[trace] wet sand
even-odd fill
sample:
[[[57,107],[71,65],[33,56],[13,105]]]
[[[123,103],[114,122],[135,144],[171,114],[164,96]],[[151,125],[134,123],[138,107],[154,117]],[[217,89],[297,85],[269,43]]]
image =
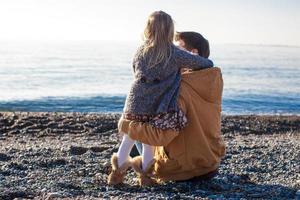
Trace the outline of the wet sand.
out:
[[[134,198],[149,199],[167,198],[174,199],[216,198],[275,199],[294,199],[300,188],[300,116],[222,116],[222,133],[227,146],[227,153],[221,163],[219,175],[209,181],[196,183],[184,182],[179,183],[169,182],[165,184],[148,188],[138,188],[132,169],[127,174],[125,185],[114,187],[106,186],[106,179],[110,169],[109,159],[112,153],[117,151],[120,139],[116,129],[120,114],[59,113],[0,112],[0,199],[26,198],[31,199],[88,199],[119,198],[130,199]]]

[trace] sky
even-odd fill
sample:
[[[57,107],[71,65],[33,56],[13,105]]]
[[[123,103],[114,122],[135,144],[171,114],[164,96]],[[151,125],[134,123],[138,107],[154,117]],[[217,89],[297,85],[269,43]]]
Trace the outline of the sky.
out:
[[[161,1],[149,0],[0,0],[0,40],[40,40],[44,41],[61,40],[96,40],[119,41],[140,41],[143,30],[148,16],[155,10],[162,10],[170,14],[175,22],[175,29],[178,31],[197,31],[204,35],[211,43],[222,44],[227,43],[250,44],[281,45],[285,45],[300,46],[300,0],[228,0],[224,1],[216,0],[159,0]]]

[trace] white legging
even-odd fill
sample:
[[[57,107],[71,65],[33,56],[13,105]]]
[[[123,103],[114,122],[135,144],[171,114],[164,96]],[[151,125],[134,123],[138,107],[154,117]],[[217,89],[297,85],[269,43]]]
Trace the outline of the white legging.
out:
[[[118,161],[118,166],[120,166],[127,160],[135,141],[130,138],[127,134],[124,134],[123,137],[122,141],[117,153]],[[154,157],[154,147],[143,143],[142,146],[142,169],[145,170],[148,164]]]

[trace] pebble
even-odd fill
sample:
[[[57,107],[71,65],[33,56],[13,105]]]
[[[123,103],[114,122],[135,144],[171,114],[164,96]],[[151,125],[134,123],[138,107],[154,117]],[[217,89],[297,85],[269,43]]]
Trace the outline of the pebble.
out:
[[[89,150],[87,148],[78,146],[70,146],[69,152],[71,153],[69,154],[76,155],[81,155],[87,152]]]
[[[211,199],[216,199],[216,200],[220,199],[224,199],[224,196],[222,195],[209,195],[208,198]]]
[[[295,199],[298,200],[300,200],[300,190],[298,190],[295,195]]]
[[[83,185],[88,184],[92,184],[92,179],[90,178],[84,178],[81,183],[81,184],[85,184]]]
[[[44,189],[40,189],[42,190],[39,192],[44,193],[48,190],[46,188],[42,188]]]
[[[0,113],[0,123],[7,127],[4,134],[5,140],[1,140],[0,151],[0,199],[27,198],[43,199],[43,195],[55,199],[67,197],[71,199],[90,199],[117,198],[132,199],[141,197],[147,199],[194,199],[200,198],[219,199],[250,199],[254,198],[299,199],[300,193],[297,189],[299,185],[297,173],[300,147],[299,133],[294,131],[300,130],[300,117],[275,116],[271,117],[247,116],[222,116],[222,131],[227,147],[227,154],[222,160],[219,175],[210,181],[195,183],[185,182],[181,183],[169,182],[161,185],[148,188],[140,188],[134,179],[137,175],[130,169],[125,178],[125,184],[118,186],[107,186],[107,177],[109,172],[111,155],[118,147],[120,138],[116,131],[119,114],[110,114],[50,113],[18,113],[14,115],[18,120],[20,131],[12,130],[4,119],[11,118],[10,114]],[[14,135],[9,135],[10,131],[14,131]],[[16,141],[27,141],[21,144]],[[20,128],[22,123],[25,128]],[[44,168],[39,164],[44,163]]]
[[[204,190],[198,189],[199,190],[195,190],[195,194],[196,193],[200,195],[206,195],[208,192]]]
[[[101,147],[90,147],[90,149],[92,152],[96,152],[97,153],[102,152],[108,149],[109,149],[109,147],[103,146]]]
[[[11,160],[11,157],[6,154],[2,153],[0,153],[0,161],[7,161]]]
[[[49,193],[46,195],[46,199],[49,200],[51,200],[55,198],[63,198],[64,196],[64,195],[58,192],[51,192],[53,193]]]

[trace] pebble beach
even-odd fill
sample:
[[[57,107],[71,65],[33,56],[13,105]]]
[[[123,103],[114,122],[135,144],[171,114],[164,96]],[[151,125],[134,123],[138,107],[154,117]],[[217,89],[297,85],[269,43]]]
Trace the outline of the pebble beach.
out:
[[[169,182],[152,187],[144,188],[138,188],[134,172],[130,169],[124,185],[111,187],[106,184],[107,175],[110,171],[110,156],[118,149],[120,138],[117,132],[117,124],[120,114],[79,113],[71,112],[60,113],[56,112],[0,112],[0,199],[137,199],[272,199],[300,199],[300,116],[274,116],[242,115],[238,116],[222,115],[222,134],[227,146],[227,152],[221,163],[218,175],[209,181],[196,182]],[[137,154],[133,150],[132,155]]]

